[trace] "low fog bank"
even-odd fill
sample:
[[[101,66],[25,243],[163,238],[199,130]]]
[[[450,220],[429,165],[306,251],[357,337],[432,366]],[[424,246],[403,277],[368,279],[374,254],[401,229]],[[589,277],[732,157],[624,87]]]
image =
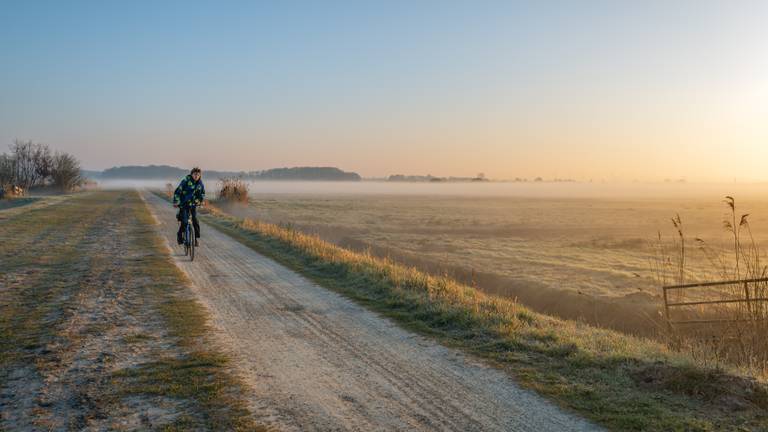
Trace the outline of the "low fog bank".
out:
[[[99,179],[98,184],[100,188],[108,190],[137,189],[163,189],[167,183],[173,183],[175,187],[179,183],[180,179],[174,181],[150,180],[120,179],[100,180]]]
[[[743,198],[759,198],[768,197],[768,183],[616,183],[559,183],[537,182],[525,183],[503,182],[463,183],[414,183],[375,181],[350,182],[298,181],[265,181],[249,181],[250,193],[257,194],[341,195],[431,195],[454,196],[503,197],[547,198],[663,199],[696,198],[719,200],[724,196],[735,194]],[[167,183],[178,184],[180,178],[172,181],[156,180],[129,180],[112,179],[99,182],[103,189],[153,188],[165,188]],[[210,194],[217,189],[218,179],[203,178]]]

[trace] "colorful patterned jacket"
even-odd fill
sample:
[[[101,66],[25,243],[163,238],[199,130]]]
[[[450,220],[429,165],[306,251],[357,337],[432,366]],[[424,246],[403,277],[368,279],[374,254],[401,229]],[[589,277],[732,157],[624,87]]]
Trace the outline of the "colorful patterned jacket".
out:
[[[174,205],[179,205],[179,207],[184,207],[196,205],[202,203],[205,197],[205,189],[201,178],[199,181],[195,182],[191,175],[187,175],[180,183],[174,193],[173,201]]]

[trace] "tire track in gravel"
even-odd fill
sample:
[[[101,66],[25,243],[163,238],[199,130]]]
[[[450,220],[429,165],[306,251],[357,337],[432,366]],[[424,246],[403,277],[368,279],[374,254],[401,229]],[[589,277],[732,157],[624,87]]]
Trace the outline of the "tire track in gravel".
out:
[[[371,369],[390,385],[400,391],[411,404],[401,404],[403,409],[413,409],[413,406],[419,406],[421,419],[450,419],[449,414],[442,408],[428,401],[419,401],[408,396],[411,391],[405,383],[411,383],[413,387],[418,387],[418,380],[413,377],[406,376],[402,373],[398,374],[382,364],[366,361],[363,347],[356,347],[332,329],[308,315],[300,313],[303,309],[300,301],[292,297],[290,293],[278,296],[269,284],[265,284],[266,292],[274,301],[269,303],[270,307],[270,312],[276,315],[285,314],[292,319],[304,321],[307,330],[323,344],[321,355],[324,361],[335,363],[337,367],[343,368],[344,364],[338,364],[339,359],[343,359],[347,363],[352,357]],[[222,256],[226,262],[231,263],[236,278],[242,279],[248,277],[248,267],[239,262],[237,257],[223,252]],[[441,420],[440,428],[457,429],[459,425]],[[332,356],[324,355],[324,353],[338,352],[341,348],[346,352],[345,356],[336,355]],[[368,350],[368,357],[375,357],[373,350]],[[474,424],[474,428],[479,428],[481,424]],[[466,430],[466,425],[460,429]],[[424,406],[425,402],[429,406]]]
[[[262,419],[283,430],[402,430],[577,431],[600,430],[589,422],[567,413],[532,392],[520,388],[506,375],[462,353],[401,329],[391,322],[336,294],[321,287],[204,224],[202,243],[194,262],[190,262],[175,245],[176,223],[171,205],[153,194],[143,193],[144,197],[160,223],[159,228],[173,251],[177,264],[191,280],[194,293],[209,310],[218,341],[233,358],[233,365],[251,389],[251,409]]]
[[[307,330],[323,344],[321,355],[325,361],[336,364],[338,368],[344,368],[344,363],[338,364],[339,359],[349,362],[351,358],[371,369],[371,374],[377,374],[389,385],[398,390],[409,403],[400,404],[403,409],[410,409],[414,406],[419,406],[421,416],[426,419],[443,419],[440,423],[441,429],[465,429],[466,425],[459,425],[448,421],[451,417],[450,413],[444,408],[430,401],[418,400],[409,396],[413,391],[409,386],[424,392],[431,391],[427,388],[419,385],[419,379],[407,375],[408,370],[396,372],[389,368],[383,363],[376,363],[365,359],[369,357],[377,358],[377,351],[376,346],[362,341],[357,346],[350,342],[328,325],[326,320],[317,320],[311,315],[300,313],[303,309],[300,301],[287,293],[282,297],[276,296],[274,290],[262,278],[261,283],[265,284],[265,292],[273,299],[279,300],[271,303],[271,311],[276,314],[282,312],[294,319],[304,321]],[[247,267],[240,263],[237,258],[228,253],[224,253],[225,261],[231,263],[236,277],[241,279],[248,277]],[[431,380],[432,387],[444,386],[448,383]],[[474,429],[481,429],[482,425],[476,422],[471,425]],[[340,349],[345,351],[345,356],[337,355]],[[325,354],[334,353],[332,357]],[[378,355],[384,355],[379,350]]]

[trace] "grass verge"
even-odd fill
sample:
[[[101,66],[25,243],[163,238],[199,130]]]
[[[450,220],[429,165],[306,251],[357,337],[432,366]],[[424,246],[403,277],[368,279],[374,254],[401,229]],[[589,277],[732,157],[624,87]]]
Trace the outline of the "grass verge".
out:
[[[39,198],[31,197],[25,197],[21,198],[4,199],[0,200],[0,210],[3,210],[22,206],[26,205],[31,204],[39,200]]]
[[[486,295],[448,278],[432,276],[387,260],[352,252],[289,228],[230,216],[212,207],[203,217],[204,221],[259,252],[340,293],[396,321],[405,327],[485,358],[511,373],[521,383],[552,399],[567,408],[613,430],[765,430],[768,426],[768,390],[765,385],[723,370],[707,368],[688,356],[674,352],[659,343],[536,313],[510,300]]]
[[[132,270],[152,280],[146,286],[148,295],[157,300],[156,310],[162,318],[169,334],[184,352],[183,356],[170,356],[143,364],[139,367],[117,371],[113,376],[113,381],[121,396],[142,395],[153,395],[194,400],[200,411],[192,415],[180,416],[173,425],[166,426],[165,430],[186,430],[203,426],[209,430],[267,430],[255,422],[241,397],[243,390],[238,379],[228,372],[229,358],[213,349],[208,338],[208,318],[203,308],[186,288],[188,282],[172,261],[154,227],[156,223],[146,207],[136,194],[135,200],[140,202],[136,210],[137,225],[132,236],[134,241],[132,246],[142,251],[142,256],[131,264]]]
[[[159,419],[150,413],[140,429],[181,430],[264,430],[254,422],[242,399],[243,390],[239,381],[228,372],[228,359],[211,348],[206,315],[202,306],[192,300],[184,277],[175,266],[154,229],[154,221],[137,192],[95,192],[71,197],[55,206],[36,208],[0,221],[0,408],[0,429],[49,429],[62,425],[76,429],[90,427],[112,429],[119,426],[123,415],[141,414],[156,401],[170,401],[172,415]],[[142,353],[129,363],[123,360],[137,352]],[[68,404],[65,411],[55,411],[61,402]],[[113,366],[111,359],[123,359]],[[78,367],[69,367],[76,360]]]

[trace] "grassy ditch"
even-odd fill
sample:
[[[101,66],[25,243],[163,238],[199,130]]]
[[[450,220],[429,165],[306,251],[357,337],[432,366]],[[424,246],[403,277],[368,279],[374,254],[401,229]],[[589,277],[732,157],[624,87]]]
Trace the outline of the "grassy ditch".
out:
[[[202,306],[191,300],[184,277],[175,266],[154,229],[154,221],[137,193],[124,191],[78,194],[57,205],[33,209],[0,222],[0,399],[3,412],[0,429],[106,429],[132,427],[144,430],[259,430],[240,395],[244,393],[238,380],[228,373],[227,359],[210,346],[206,317]],[[147,416],[138,423],[137,418],[142,412]]]
[[[19,207],[26,205],[31,204],[39,200],[41,198],[28,197],[24,197],[26,198],[22,198],[4,199],[0,200],[0,210],[4,210]]]
[[[486,295],[446,277],[436,277],[386,260],[350,251],[289,228],[230,216],[212,207],[203,217],[206,222],[261,253],[346,296],[398,322],[405,327],[432,337],[447,345],[460,348],[485,358],[511,373],[519,382],[549,397],[565,407],[613,430],[765,430],[768,426],[768,390],[765,385],[726,371],[708,368],[684,354],[676,353],[659,343],[536,313],[510,300]]]

